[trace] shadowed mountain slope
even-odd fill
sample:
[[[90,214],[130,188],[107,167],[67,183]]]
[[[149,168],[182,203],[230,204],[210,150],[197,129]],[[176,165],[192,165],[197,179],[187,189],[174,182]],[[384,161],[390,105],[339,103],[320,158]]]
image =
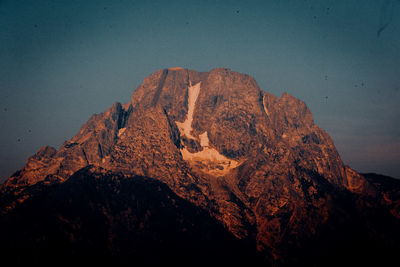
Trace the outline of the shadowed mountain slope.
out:
[[[24,168],[13,175],[1,188],[3,202],[0,210],[5,217],[10,216],[22,205],[31,199],[30,188],[40,188],[46,184],[68,185],[77,171],[88,166],[101,168],[120,177],[144,176],[163,183],[176,195],[203,210],[237,238],[253,244],[264,257],[274,264],[315,263],[323,258],[349,256],[347,244],[354,250],[357,246],[363,251],[374,250],[387,257],[399,242],[399,185],[390,178],[373,177],[359,174],[343,163],[329,135],[314,123],[311,113],[304,102],[286,93],[279,98],[260,89],[253,77],[223,68],[214,69],[209,72],[199,72],[182,68],[161,69],[147,77],[133,93],[130,102],[125,104],[116,103],[103,113],[93,115],[82,127],[78,134],[58,148],[44,147],[28,160]],[[354,252],[354,259],[359,257]]]

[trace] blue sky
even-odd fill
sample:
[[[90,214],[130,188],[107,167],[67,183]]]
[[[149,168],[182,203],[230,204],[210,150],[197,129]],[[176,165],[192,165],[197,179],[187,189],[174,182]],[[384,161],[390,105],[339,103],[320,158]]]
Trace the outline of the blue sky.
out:
[[[344,162],[360,172],[376,172],[400,178],[400,11],[400,1],[396,0],[273,1],[91,1],[0,0],[0,128],[0,175],[3,179],[24,165],[25,161],[43,145],[59,146],[78,132],[81,125],[94,113],[102,112],[116,101],[128,103],[132,92],[150,73],[162,68],[179,66],[200,71],[207,71],[216,67],[224,67],[253,76],[261,88],[278,96],[287,92],[305,101],[313,114],[315,122],[330,134]]]

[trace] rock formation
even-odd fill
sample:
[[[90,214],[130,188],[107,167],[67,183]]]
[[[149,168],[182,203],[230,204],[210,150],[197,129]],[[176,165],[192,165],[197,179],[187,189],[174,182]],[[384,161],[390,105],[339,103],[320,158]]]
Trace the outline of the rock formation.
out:
[[[366,233],[366,239],[377,244],[386,244],[380,250],[392,249],[400,235],[398,183],[385,183],[386,187],[377,179],[369,179],[344,165],[329,135],[315,124],[310,111],[305,103],[286,93],[279,98],[260,89],[253,77],[223,68],[214,69],[209,72],[198,72],[181,68],[169,68],[152,73],[133,93],[130,103],[123,104],[117,103],[103,113],[94,115],[82,127],[78,134],[59,148],[44,147],[27,161],[25,167],[8,179],[1,189],[4,201],[0,212],[5,216],[31,197],[31,187],[66,183],[79,170],[88,166],[102,169],[128,179],[138,176],[147,177],[164,183],[178,196],[205,210],[239,240],[250,240],[261,254],[272,263],[292,263],[308,260],[304,249],[311,246],[311,241],[318,237],[333,238],[327,229],[347,233],[353,230],[353,222],[359,222]],[[379,228],[373,219],[378,212],[391,225],[390,229]],[[393,236],[384,241],[390,231]]]

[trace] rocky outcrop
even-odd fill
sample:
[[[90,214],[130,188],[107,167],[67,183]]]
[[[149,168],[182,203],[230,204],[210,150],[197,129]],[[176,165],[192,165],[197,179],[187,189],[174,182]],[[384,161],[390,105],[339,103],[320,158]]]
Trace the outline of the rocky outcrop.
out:
[[[6,265],[45,264],[53,264],[60,261],[64,264],[109,264],[141,266],[159,266],[169,264],[176,266],[203,266],[209,264],[209,259],[218,264],[262,264],[263,260],[253,247],[249,246],[246,242],[238,240],[204,210],[179,197],[170,190],[166,184],[150,178],[137,176],[129,177],[89,165],[77,172],[64,183],[56,183],[45,185],[40,182],[27,188],[33,196],[6,216],[0,217],[0,252],[2,263]]]
[[[388,189],[380,186],[344,165],[329,135],[315,124],[310,111],[304,102],[286,93],[279,98],[260,89],[253,77],[223,68],[214,69],[209,72],[198,72],[181,68],[172,68],[158,71],[147,77],[133,93],[130,103],[122,104],[116,103],[104,113],[93,115],[76,136],[64,143],[60,149],[45,147],[29,159],[24,169],[13,175],[2,188],[2,192],[14,192],[15,197],[2,207],[4,215],[30,196],[23,193],[26,187],[41,182],[65,182],[79,169],[92,165],[128,177],[139,175],[158,180],[167,185],[179,196],[206,210],[238,238],[254,241],[258,249],[276,261],[283,261],[328,225],[332,225],[333,229],[339,229],[343,223],[337,220],[334,216],[346,216],[357,207],[361,209],[380,210],[391,218],[398,218],[398,201],[394,200],[395,193],[381,193]],[[343,206],[343,199],[351,208]],[[364,216],[360,211],[356,218]]]
[[[101,165],[110,154],[113,149],[114,144],[118,137],[119,130],[124,127],[127,118],[130,112],[129,107],[125,110],[120,103],[115,103],[112,107],[108,109],[103,113],[93,115],[81,128],[78,134],[69,141],[65,141],[58,150],[46,146],[40,149],[38,153],[28,159],[27,163],[23,169],[12,176],[5,182],[5,187],[15,187],[27,185],[31,185],[44,180],[49,176],[54,177],[63,181],[68,178],[79,169],[89,165]]]

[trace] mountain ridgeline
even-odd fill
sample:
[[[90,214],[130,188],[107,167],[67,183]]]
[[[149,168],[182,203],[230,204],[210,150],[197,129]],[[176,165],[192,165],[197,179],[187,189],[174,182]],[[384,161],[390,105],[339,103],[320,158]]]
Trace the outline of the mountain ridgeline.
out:
[[[344,165],[329,135],[315,124],[310,111],[305,103],[286,93],[279,98],[260,89],[253,77],[223,68],[214,69],[209,72],[199,72],[182,68],[169,68],[153,73],[134,91],[130,103],[117,103],[102,113],[93,115],[74,137],[57,149],[46,146],[29,158],[24,168],[13,175],[1,186],[0,225],[2,250],[8,258],[16,259],[20,262],[48,260],[48,251],[61,257],[106,260],[118,263],[166,264],[164,263],[206,265],[209,261],[244,263],[255,265],[327,264],[353,261],[357,263],[379,263],[393,259],[400,246],[400,183],[392,178],[370,174],[362,175]]]

